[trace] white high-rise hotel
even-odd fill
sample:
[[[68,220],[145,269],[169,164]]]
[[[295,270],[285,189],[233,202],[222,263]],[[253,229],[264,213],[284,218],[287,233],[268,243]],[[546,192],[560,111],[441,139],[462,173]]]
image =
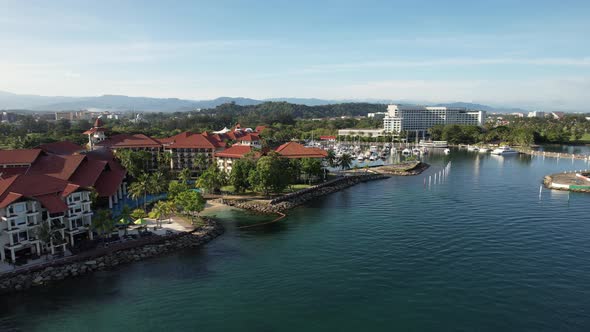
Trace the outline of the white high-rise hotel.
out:
[[[388,105],[388,112],[384,119],[384,132],[399,133],[402,131],[420,133],[425,134],[428,129],[435,125],[457,124],[482,126],[485,123],[486,111],[472,111],[465,108],[433,107],[392,105]]]

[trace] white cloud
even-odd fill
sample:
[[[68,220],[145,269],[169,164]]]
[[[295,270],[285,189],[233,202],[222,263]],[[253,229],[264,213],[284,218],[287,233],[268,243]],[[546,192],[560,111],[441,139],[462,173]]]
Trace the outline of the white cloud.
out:
[[[303,69],[302,73],[312,73],[338,71],[348,71],[372,68],[404,68],[425,67],[448,66],[475,66],[498,65],[523,65],[546,66],[565,66],[590,67],[590,57],[570,58],[515,58],[500,57],[496,58],[440,58],[421,60],[409,60],[405,59],[381,61],[372,61],[316,65]]]

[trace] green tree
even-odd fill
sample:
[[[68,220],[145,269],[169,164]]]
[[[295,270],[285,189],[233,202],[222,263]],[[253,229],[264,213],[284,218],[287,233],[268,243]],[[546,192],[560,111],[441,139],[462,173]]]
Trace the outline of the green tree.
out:
[[[285,170],[289,167],[287,159],[281,158],[279,154],[271,152],[266,156],[261,157],[257,162],[256,169],[251,171],[248,178],[254,189],[267,195],[271,192],[278,193],[282,192],[286,188],[289,183],[289,174],[285,174]]]
[[[104,239],[106,234],[109,234],[115,227],[115,223],[113,219],[112,219],[108,210],[100,209],[94,215],[92,219],[92,228],[97,231],[97,232],[102,239]]]
[[[168,194],[167,196],[169,200],[174,200],[180,193],[188,190],[189,188],[186,182],[172,181],[169,183],[168,190]]]
[[[338,164],[342,170],[345,170],[350,169],[352,164],[353,160],[350,154],[345,153],[339,158],[338,159]]]
[[[150,176],[149,181],[150,188],[149,193],[156,194],[158,194],[164,192],[167,188],[166,183],[167,185],[167,181],[163,173],[159,172],[152,173]]]
[[[148,173],[143,173],[138,177],[136,178],[134,182],[130,185],[128,193],[129,193],[130,197],[136,200],[143,196],[143,200],[144,210],[145,212],[147,209],[147,195],[152,188],[152,182],[150,177]]]
[[[132,211],[130,207],[128,205],[124,205],[121,210],[119,214],[120,219],[124,220],[124,235],[127,235],[128,228],[131,221],[131,215]]]
[[[48,256],[49,252],[47,248],[52,246],[53,244],[60,243],[63,239],[60,232],[50,227],[49,221],[45,222],[44,220],[35,230],[35,235],[42,244],[45,249],[46,256],[46,260],[48,260]]]
[[[172,205],[167,202],[163,201],[159,201],[154,204],[154,205],[150,213],[150,218],[154,218],[158,227],[161,227],[161,220],[165,218],[171,214]]]
[[[205,205],[205,201],[201,194],[194,190],[188,190],[183,192],[182,192],[176,197],[174,202],[178,210],[189,217],[192,223],[196,222],[195,221],[195,215],[199,213],[204,209]]]
[[[335,167],[337,162],[337,158],[335,153],[334,150],[330,149],[327,153],[326,159],[330,167]]]
[[[191,170],[187,168],[184,168],[179,172],[178,179],[181,183],[187,184],[191,177]]]
[[[319,159],[315,158],[303,158],[301,162],[302,167],[302,171],[307,177],[310,184],[311,184],[313,178],[321,176],[322,172],[322,167],[321,162]]]
[[[138,219],[144,218],[147,216],[145,211],[142,209],[134,209],[131,213],[131,217],[134,221]]]
[[[209,159],[205,154],[199,153],[195,156],[193,163],[194,166],[197,170],[199,174],[202,174],[203,170],[207,169],[209,165]]]
[[[197,187],[202,189],[209,193],[218,192],[223,185],[225,181],[225,174],[215,165],[211,165],[206,171],[202,173],[197,180],[196,185]]]
[[[242,158],[234,161],[232,165],[232,169],[229,178],[229,182],[234,188],[235,192],[242,193],[251,188],[251,184],[248,180],[249,173],[256,168],[256,163],[253,159],[249,158]]]

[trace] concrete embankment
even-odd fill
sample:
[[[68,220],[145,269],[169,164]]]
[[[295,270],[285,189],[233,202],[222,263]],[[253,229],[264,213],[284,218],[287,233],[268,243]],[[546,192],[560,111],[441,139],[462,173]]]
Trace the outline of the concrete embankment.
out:
[[[86,252],[57,261],[52,261],[26,269],[11,272],[0,275],[0,294],[23,290],[36,286],[48,285],[65,279],[79,276],[102,270],[115,268],[119,265],[133,262],[173,252],[185,248],[198,247],[212,240],[224,232],[223,226],[211,218],[205,218],[206,225],[193,231],[165,236],[153,236],[148,238],[114,244],[108,247],[101,248]]]
[[[222,199],[219,201],[227,205],[239,208],[251,210],[264,213],[280,213],[305,203],[313,199],[333,193],[360,183],[387,178],[387,176],[379,174],[366,174],[362,175],[345,176],[319,185],[281,196],[269,201],[263,202],[259,201]]]
[[[427,163],[419,162],[398,165],[378,166],[369,170],[376,173],[389,175],[400,176],[412,176],[420,174],[424,171],[430,167]]]
[[[520,148],[516,148],[520,153],[537,156],[541,156],[555,158],[571,159],[584,160],[590,160],[590,156],[589,155],[581,154],[574,154],[555,152],[539,151],[530,149]]]

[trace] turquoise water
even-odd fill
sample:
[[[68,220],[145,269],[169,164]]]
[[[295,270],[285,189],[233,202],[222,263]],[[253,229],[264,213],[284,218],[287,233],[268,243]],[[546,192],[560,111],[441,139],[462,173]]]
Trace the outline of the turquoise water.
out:
[[[540,180],[550,172],[587,168],[585,162],[526,156],[500,157],[455,151],[449,156],[434,153],[427,157],[433,166],[421,176],[399,177],[359,185],[323,198],[291,211],[287,218],[276,224],[258,228],[238,229],[265,218],[232,210],[217,213],[227,227],[226,234],[200,249],[190,250],[67,281],[52,287],[0,298],[0,328],[7,330],[40,331],[136,331],[140,330],[265,331],[447,331],[588,331],[590,326],[590,228],[587,211],[590,201],[589,195],[543,190],[539,196]],[[443,182],[424,186],[424,180],[440,171],[450,161],[450,172]]]

